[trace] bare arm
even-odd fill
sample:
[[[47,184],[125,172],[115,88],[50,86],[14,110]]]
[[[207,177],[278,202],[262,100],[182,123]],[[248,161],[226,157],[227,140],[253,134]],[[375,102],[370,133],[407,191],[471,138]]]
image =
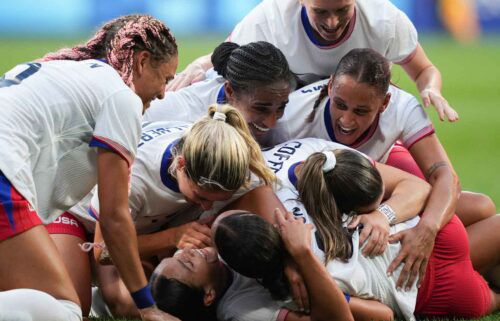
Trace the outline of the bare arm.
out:
[[[427,263],[433,248],[436,235],[443,226],[448,223],[454,213],[460,190],[458,178],[445,152],[436,135],[434,134],[421,139],[411,147],[410,152],[431,185],[431,192],[420,221],[416,227],[403,231],[391,236],[390,242],[402,242],[402,250],[388,268],[390,274],[403,261],[405,265],[397,282],[397,287],[402,287],[405,282],[407,287],[412,285],[416,276],[413,271],[419,268],[419,282],[423,279]]]
[[[408,62],[402,65],[402,67],[413,81],[415,82],[421,96],[423,104],[426,107],[430,106],[431,104],[435,106],[441,120],[445,120],[445,116],[452,122],[458,120],[458,114],[449,104],[446,99],[442,96],[441,91],[442,81],[440,71],[432,63],[428,58],[420,44],[418,43],[415,56]]]
[[[276,218],[285,247],[290,254],[297,265],[305,281],[306,288],[309,295],[311,309],[310,318],[315,321],[332,320],[354,320],[347,301],[343,293],[329,274],[324,266],[314,255],[311,248],[311,226],[304,224],[302,220],[296,220],[291,213],[282,214],[278,209],[276,212]]]
[[[103,238],[106,244],[114,263],[117,268],[122,279],[130,292],[135,292],[144,288],[147,284],[147,280],[139,258],[137,243],[136,232],[129,212],[128,201],[128,191],[129,171],[127,162],[117,154],[105,150],[99,149],[97,158],[98,168],[98,189],[100,204],[100,226]],[[141,315],[142,320],[149,321],[176,320],[177,319],[159,310],[154,305],[139,310]]]
[[[410,152],[431,185],[432,187],[429,199],[422,215],[421,224],[428,226],[437,233],[444,225],[448,223],[454,213],[460,192],[460,187],[458,178],[444,149],[438,139],[437,135],[433,134],[422,139],[416,143],[411,147]]]
[[[248,211],[256,214],[262,217],[267,221],[273,224],[275,223],[274,209],[279,208],[283,212],[287,212],[282,203],[279,199],[278,199],[271,186],[266,185],[262,185],[250,191],[227,206],[224,210],[239,209]]]
[[[430,190],[430,185],[424,181],[415,176],[393,167],[379,163],[375,164],[380,173],[385,187],[383,202],[391,207],[396,212],[397,223],[405,221],[419,214],[425,206]],[[360,245],[368,239],[367,243],[363,248],[363,255],[368,256],[374,256],[382,254],[385,250],[389,239],[389,223],[386,217],[377,210],[363,215],[358,215],[356,219],[348,226],[352,228],[361,223],[364,225],[360,235]]]
[[[202,248],[211,246],[210,229],[208,226],[199,222],[191,222],[179,226],[166,229],[155,233],[138,235],[138,245],[141,258],[146,258],[158,255],[169,255],[178,248],[180,249],[189,248]]]
[[[98,189],[100,204],[100,227],[103,238],[109,251],[114,263],[118,269],[122,278],[130,292],[136,291],[144,287],[147,283],[138,254],[136,232],[129,212],[128,201],[128,179],[129,171],[127,163],[117,154],[99,149],[98,158]]]
[[[177,74],[173,80],[169,82],[166,87],[166,91],[175,91],[199,81],[203,80],[205,78],[205,74],[207,70],[213,67],[211,60],[212,53],[207,54],[209,55],[199,57],[186,67],[181,73]]]

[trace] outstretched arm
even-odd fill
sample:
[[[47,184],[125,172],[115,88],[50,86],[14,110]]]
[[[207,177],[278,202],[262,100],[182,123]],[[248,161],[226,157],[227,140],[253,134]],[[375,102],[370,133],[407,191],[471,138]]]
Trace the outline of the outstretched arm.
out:
[[[187,86],[191,85],[191,84],[205,79],[205,74],[207,70],[213,67],[211,60],[212,53],[207,54],[209,55],[201,56],[195,60],[190,64],[180,73],[176,75],[174,79],[170,81],[166,87],[166,91],[175,91]]]
[[[114,263],[117,268],[129,291],[133,293],[146,288],[147,281],[138,255],[136,232],[129,212],[128,201],[128,192],[129,170],[127,162],[117,154],[105,150],[99,149],[98,154],[98,189],[100,204],[100,226],[102,234]],[[177,319],[157,309],[155,305],[150,305],[154,302],[147,301],[144,306],[139,307],[142,319],[151,321],[172,320]]]
[[[451,123],[459,119],[458,114],[449,104],[446,99],[442,96],[441,91],[442,81],[440,71],[432,63],[428,58],[420,44],[418,43],[415,56],[408,62],[402,65],[402,67],[413,81],[415,82],[421,96],[423,104],[426,107],[434,105],[438,113],[440,120],[443,121],[446,117]]]

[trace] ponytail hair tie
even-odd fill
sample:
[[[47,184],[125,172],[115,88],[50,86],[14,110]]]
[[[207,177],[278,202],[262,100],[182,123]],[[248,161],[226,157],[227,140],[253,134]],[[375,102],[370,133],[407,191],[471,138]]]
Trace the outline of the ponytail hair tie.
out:
[[[334,169],[336,165],[336,157],[333,151],[323,151],[322,153],[325,155],[326,159],[322,167],[323,172],[325,173],[330,171]]]
[[[227,117],[226,114],[216,111],[217,112],[214,112],[212,119],[225,122]]]

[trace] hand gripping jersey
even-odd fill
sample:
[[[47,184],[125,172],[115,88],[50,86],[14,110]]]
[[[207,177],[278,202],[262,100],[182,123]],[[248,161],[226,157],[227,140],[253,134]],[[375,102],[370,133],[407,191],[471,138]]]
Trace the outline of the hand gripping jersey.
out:
[[[350,147],[365,153],[373,159],[380,162],[385,162],[393,145],[397,140],[401,140],[404,146],[408,149],[419,140],[435,132],[429,118],[415,97],[400,89],[390,85],[389,90],[391,97],[388,107],[378,116],[362,138]],[[291,94],[284,115],[278,122],[271,134],[271,141],[275,144],[298,138],[314,137],[336,142],[332,122],[330,100],[326,96],[316,109],[314,119],[310,124],[307,120],[322,87],[327,84],[328,80],[323,80],[297,90]]]
[[[234,28],[228,40],[241,45],[256,41],[267,41],[279,48],[285,55],[292,71],[298,74],[312,73],[324,78],[333,73],[341,58],[351,50],[355,48],[372,48],[392,62],[401,64],[410,61],[413,57],[418,43],[416,29],[406,15],[387,0],[356,0],[355,13],[350,23],[343,34],[337,42],[329,46],[321,46],[314,37],[313,31],[305,10],[300,4],[299,0],[264,0],[258,5]]]
[[[143,234],[155,232],[163,228],[175,226],[196,220],[202,212],[201,208],[187,202],[179,189],[177,181],[169,174],[168,170],[172,161],[172,152],[176,145],[192,124],[183,122],[162,122],[144,123],[140,142],[138,146],[137,156],[132,168],[131,187],[129,202],[131,213],[138,234]],[[241,187],[229,200],[215,203],[210,213],[215,213],[224,206],[242,195],[249,190]],[[90,212],[96,219],[99,215],[98,197],[94,195]],[[258,185],[259,181],[255,178],[250,185],[250,189]]]
[[[139,137],[143,106],[141,99],[124,83],[117,72],[110,66],[98,60],[77,61],[54,61],[19,65],[8,72],[0,79],[0,106],[2,113],[0,120],[0,170],[33,207],[46,225],[83,198],[97,182],[97,149],[91,147],[101,147],[116,152],[131,165],[134,158]]]
[[[144,114],[144,121],[172,121],[195,122],[208,113],[208,106],[215,103],[226,103],[226,98],[224,90],[224,78],[218,77],[195,83],[191,85],[174,92],[167,91],[164,98],[160,100],[154,100]]]
[[[407,320],[415,320],[413,313],[417,296],[417,289],[415,284],[409,291],[396,291],[396,282],[402,269],[401,265],[390,278],[386,275],[386,271],[391,262],[398,254],[401,247],[399,243],[389,245],[383,254],[374,258],[367,258],[361,254],[362,247],[359,246],[359,230],[356,230],[352,236],[353,256],[346,262],[335,260],[328,262],[326,267],[343,292],[358,297],[368,299],[377,299],[391,308],[397,315],[402,316]],[[306,160],[308,156],[315,152],[348,148],[344,146],[318,139],[309,138],[294,140],[278,145],[271,149],[267,150],[264,154],[269,166],[274,170],[281,184],[281,188],[277,193],[278,198],[282,201],[286,209],[292,213],[296,218],[304,220],[305,223],[314,225],[314,221],[309,216],[303,205],[298,199],[298,193],[295,187],[297,179],[294,172],[296,165]],[[315,255],[324,262],[323,244],[319,235],[314,228],[311,246]],[[408,221],[392,226],[390,233],[392,234],[415,226],[418,221],[418,216]]]

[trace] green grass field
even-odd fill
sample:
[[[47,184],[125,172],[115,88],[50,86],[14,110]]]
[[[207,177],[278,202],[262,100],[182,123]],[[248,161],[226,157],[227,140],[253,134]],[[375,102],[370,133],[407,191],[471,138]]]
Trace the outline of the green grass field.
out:
[[[421,42],[429,57],[440,70],[443,76],[443,93],[450,103],[460,113],[460,121],[456,123],[440,122],[434,110],[428,109],[429,113],[434,122],[438,135],[459,175],[463,190],[481,192],[490,196],[496,204],[500,204],[500,172],[497,167],[500,163],[500,84],[496,77],[500,74],[500,38],[489,38],[474,46],[465,46],[459,45],[444,37],[424,37]],[[51,40],[25,40],[4,39],[0,41],[0,75],[16,64],[41,57],[44,53],[55,50],[61,47],[74,45],[77,41]],[[179,39],[180,62],[179,71],[195,58],[211,51],[225,37],[209,36],[195,39]],[[416,89],[401,68],[395,66],[393,70],[393,81],[402,88],[416,95]],[[481,319],[485,321],[500,320],[500,313]]]

